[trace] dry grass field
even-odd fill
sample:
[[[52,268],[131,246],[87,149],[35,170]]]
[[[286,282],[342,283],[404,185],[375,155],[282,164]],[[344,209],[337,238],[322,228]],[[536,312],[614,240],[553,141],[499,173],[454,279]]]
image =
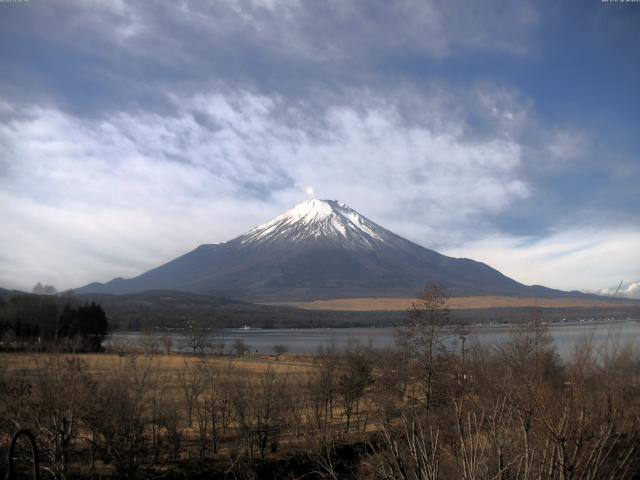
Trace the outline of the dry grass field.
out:
[[[562,467],[562,473],[548,478],[640,478],[638,399],[640,357],[634,349],[604,351],[587,341],[570,359],[559,358],[545,325],[537,323],[520,326],[501,350],[477,346],[449,354],[428,345],[442,345],[444,332],[432,327],[437,317],[424,316],[407,335],[404,349],[376,351],[355,344],[342,351],[328,349],[314,356],[270,355],[244,357],[166,354],[158,350],[120,350],[99,354],[36,353],[0,353],[0,450],[6,450],[11,435],[17,428],[28,428],[36,435],[47,479],[113,478],[118,480],[204,478],[286,478],[370,480],[436,478],[481,478],[468,474],[468,452],[489,478],[500,478],[501,464],[513,465],[513,478],[524,478],[528,468],[546,471]],[[415,475],[403,476],[403,465],[415,465]],[[0,479],[8,467],[0,457]],[[435,477],[426,474],[437,469],[442,473]]]
[[[166,462],[186,462],[209,455],[218,461],[245,447],[273,459],[280,458],[280,450],[290,453],[301,450],[302,440],[278,429],[279,454],[265,452],[266,443],[261,444],[254,438],[264,422],[280,421],[288,425],[289,421],[282,420],[287,411],[283,398],[288,398],[315,371],[312,357],[292,355],[271,355],[238,357],[151,353],[130,349],[127,353],[117,352],[94,354],[0,352],[0,411],[6,411],[11,422],[0,422],[0,450],[4,450],[10,434],[17,428],[26,426],[35,432],[40,448],[50,453],[51,432],[49,428],[50,410],[56,415],[82,415],[84,423],[75,428],[74,471],[82,477],[130,478],[135,474],[118,470],[128,468],[126,459],[144,446],[145,454],[156,460],[149,462],[159,468],[160,457]],[[96,404],[102,404],[97,410],[104,433],[104,452],[118,451],[123,458],[113,460],[120,466],[113,466],[91,454],[91,460],[86,459],[93,440],[89,426]],[[233,416],[234,406],[240,408],[239,417]],[[147,473],[137,472],[138,478],[145,478]],[[0,460],[0,478],[5,467]],[[122,437],[121,432],[138,432]],[[338,429],[341,424],[338,418],[334,423]]]
[[[176,376],[186,368],[192,367],[196,364],[204,364],[208,367],[215,369],[225,369],[231,367],[237,370],[258,374],[262,373],[270,369],[280,374],[285,373],[291,375],[302,374],[307,372],[313,367],[312,358],[298,355],[283,355],[278,358],[273,355],[268,355],[245,357],[232,357],[228,356],[220,357],[171,353],[173,354],[167,355],[158,354],[153,356],[154,370],[172,377]],[[45,364],[54,357],[61,359],[78,357],[74,354],[28,353],[15,353],[1,352],[0,357],[0,365],[10,371],[29,372],[35,370],[40,364]],[[82,354],[81,358],[86,364],[89,373],[99,375],[111,371],[127,359],[115,353],[104,353],[102,354]],[[144,360],[144,356],[140,355],[138,361]]]
[[[451,297],[448,301],[448,307],[453,310],[501,308],[509,307],[516,308],[538,307],[543,308],[582,308],[605,307],[618,307],[622,305],[637,305],[636,302],[610,301],[595,299],[558,298],[556,299],[517,297],[493,296],[470,296],[468,297]],[[400,311],[407,310],[416,299],[410,298],[346,298],[340,299],[319,300],[306,302],[293,302],[277,304],[315,310],[354,311]]]

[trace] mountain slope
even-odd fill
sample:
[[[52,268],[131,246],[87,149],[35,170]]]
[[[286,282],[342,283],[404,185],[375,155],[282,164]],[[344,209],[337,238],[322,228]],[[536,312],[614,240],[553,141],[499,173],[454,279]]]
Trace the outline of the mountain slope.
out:
[[[566,292],[522,285],[485,264],[468,259],[447,257],[409,241],[376,224],[349,207],[336,201],[314,199],[303,202],[284,214],[251,230],[246,234],[221,244],[202,245],[187,254],[132,279],[115,279],[104,284],[94,283],[78,289],[78,293],[101,293],[122,294],[154,289],[170,289],[226,296],[254,301],[283,301],[357,297],[399,297],[414,296],[425,282],[431,281],[445,284],[453,295],[485,295],[567,296]]]

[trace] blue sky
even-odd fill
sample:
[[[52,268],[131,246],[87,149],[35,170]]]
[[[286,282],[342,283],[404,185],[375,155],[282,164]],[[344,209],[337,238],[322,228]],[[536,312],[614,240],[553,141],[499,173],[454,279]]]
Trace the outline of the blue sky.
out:
[[[213,2],[39,1],[0,3],[0,218],[0,286],[28,289],[39,280],[64,288],[140,273],[203,243],[225,241],[311,197],[339,199],[380,224],[420,244],[448,254],[480,259],[522,282],[572,290],[607,291],[623,280],[626,293],[640,296],[640,49],[640,3],[488,1],[484,2],[231,0]]]

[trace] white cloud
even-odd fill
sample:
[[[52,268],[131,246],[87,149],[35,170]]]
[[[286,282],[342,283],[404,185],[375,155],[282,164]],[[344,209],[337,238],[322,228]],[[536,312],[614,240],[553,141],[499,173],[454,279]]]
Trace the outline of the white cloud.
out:
[[[640,281],[636,281],[632,282],[619,284],[620,288],[616,287],[612,287],[601,289],[595,290],[592,292],[602,295],[606,295],[639,299],[640,299]]]
[[[362,97],[356,105],[335,105],[310,116],[307,110],[281,100],[239,91],[173,99],[176,110],[171,114],[119,112],[97,120],[76,117],[53,107],[32,107],[18,113],[0,126],[0,161],[11,166],[0,180],[0,218],[5,226],[0,236],[3,247],[0,283],[25,288],[40,280],[65,288],[91,281],[134,275],[203,243],[224,241],[289,208],[312,190],[320,197],[341,199],[384,225],[427,245],[454,237],[486,213],[497,213],[530,194],[526,182],[519,176],[520,146],[509,138],[466,138],[464,120],[434,109],[423,122],[406,123],[393,103],[383,103]]]
[[[631,298],[636,298],[640,299],[640,281],[636,282],[634,282],[628,285],[626,289],[624,290],[623,294]]]
[[[550,287],[568,290],[598,291],[600,285],[617,285],[623,278],[638,278],[640,271],[640,229],[608,228],[603,226],[599,228],[593,227],[571,228],[539,238],[503,236],[491,236],[474,241],[467,242],[456,248],[444,250],[447,255],[468,257],[487,263],[507,275],[525,284],[540,284]]]

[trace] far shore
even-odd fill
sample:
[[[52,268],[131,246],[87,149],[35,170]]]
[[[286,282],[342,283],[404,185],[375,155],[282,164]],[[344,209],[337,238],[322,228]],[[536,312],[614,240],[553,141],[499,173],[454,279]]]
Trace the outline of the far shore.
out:
[[[242,327],[233,328],[211,329],[211,333],[220,332],[236,332],[245,331],[249,332],[272,331],[315,331],[338,330],[392,330],[402,328],[402,324],[391,326],[342,326],[320,327],[294,327],[272,328],[250,327],[246,328]],[[584,327],[622,324],[630,322],[640,322],[640,318],[630,317],[625,318],[588,318],[580,320],[552,321],[542,321],[541,324],[551,328],[562,328],[584,326]],[[494,330],[499,331],[508,331],[524,325],[528,322],[489,322],[487,323],[472,323],[462,324],[467,330],[472,332],[476,331],[489,332]],[[166,328],[168,329],[146,330],[115,330],[110,333],[123,334],[166,333],[187,334],[188,328]],[[442,328],[445,330],[454,330],[460,327],[460,324],[453,323]]]
[[[615,299],[608,300],[604,299],[558,298],[515,297],[501,296],[465,296],[467,297],[449,297],[448,307],[452,310],[503,308],[595,308],[629,306],[640,306],[640,302],[631,300]],[[312,310],[349,311],[365,312],[370,311],[401,311],[409,309],[416,298],[341,298],[323,300],[269,303],[264,305],[275,305],[295,307]]]

